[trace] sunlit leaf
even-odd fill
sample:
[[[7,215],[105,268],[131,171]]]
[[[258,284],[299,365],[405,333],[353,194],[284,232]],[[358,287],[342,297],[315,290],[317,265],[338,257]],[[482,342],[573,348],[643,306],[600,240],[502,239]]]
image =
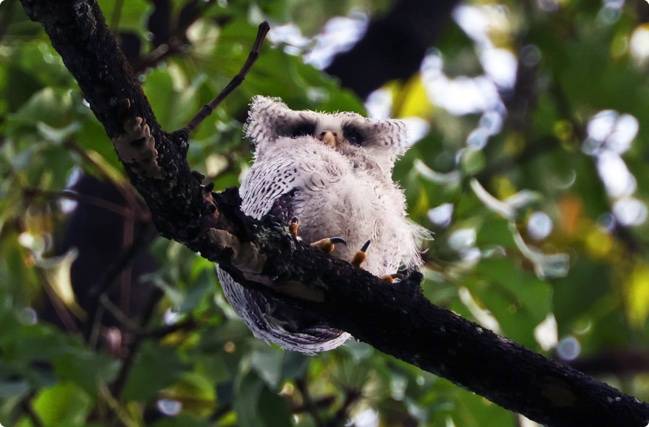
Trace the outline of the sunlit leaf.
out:
[[[62,383],[42,390],[36,397],[33,404],[35,410],[45,426],[52,427],[58,426],[81,427],[86,425],[85,420],[91,408],[92,399],[79,388],[69,383]]]
[[[77,249],[72,249],[64,255],[54,258],[43,258],[37,261],[37,265],[44,269],[45,274],[48,283],[51,287],[55,294],[67,308],[80,318],[85,318],[86,314],[84,310],[78,305],[72,285],[70,274],[72,263],[76,260],[78,253]]]
[[[80,127],[79,123],[73,122],[67,126],[58,129],[51,127],[44,123],[40,122],[37,125],[38,132],[51,142],[59,144],[63,142],[77,131]]]
[[[640,264],[635,266],[626,284],[627,314],[631,322],[635,327],[640,328],[644,326],[646,321],[649,316],[649,267],[645,264]]]

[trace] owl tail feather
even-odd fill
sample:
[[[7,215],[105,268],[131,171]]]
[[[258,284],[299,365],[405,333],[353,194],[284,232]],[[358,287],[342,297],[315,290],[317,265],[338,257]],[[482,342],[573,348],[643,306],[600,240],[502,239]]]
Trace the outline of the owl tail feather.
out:
[[[301,322],[299,313],[295,312],[291,318],[279,318],[274,314],[273,303],[259,293],[250,291],[237,283],[229,274],[222,270],[217,268],[217,274],[226,298],[235,311],[243,320],[256,337],[265,341],[275,343],[287,350],[304,353],[312,355],[316,353],[331,350],[345,343],[351,336],[346,332],[320,325],[315,325],[311,322]],[[302,323],[311,324],[308,326],[301,326]],[[288,310],[282,310],[284,314]]]

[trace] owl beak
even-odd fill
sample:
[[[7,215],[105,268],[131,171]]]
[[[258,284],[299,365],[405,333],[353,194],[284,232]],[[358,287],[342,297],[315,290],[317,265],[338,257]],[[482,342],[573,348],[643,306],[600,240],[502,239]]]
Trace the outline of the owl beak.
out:
[[[326,145],[331,147],[334,148],[336,147],[338,142],[338,138],[337,133],[330,131],[326,130],[328,131],[324,131],[319,134],[318,139],[322,141]]]

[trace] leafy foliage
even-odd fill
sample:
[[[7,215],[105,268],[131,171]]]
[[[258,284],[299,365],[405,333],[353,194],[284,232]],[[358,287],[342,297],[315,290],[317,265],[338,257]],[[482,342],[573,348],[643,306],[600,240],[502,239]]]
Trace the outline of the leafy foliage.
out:
[[[649,399],[649,246],[647,224],[649,121],[647,69],[648,6],[644,3],[565,1],[473,1],[459,7],[417,74],[406,81],[387,82],[365,103],[324,71],[304,61],[326,53],[313,37],[336,15],[380,14],[389,12],[389,2],[345,1],[99,1],[126,52],[135,52],[144,90],[165,129],[178,129],[238,71],[255,36],[256,22],[267,16],[278,29],[243,85],[192,135],[188,161],[220,190],[236,185],[249,160],[249,147],[241,138],[241,124],[251,95],[281,96],[293,108],[358,111],[407,118],[419,139],[396,167],[395,175],[405,188],[413,219],[434,231],[425,266],[424,292],[430,299],[539,352],[576,362],[602,357],[604,379],[641,399]],[[110,313],[112,324],[87,307],[71,275],[77,253],[59,251],[71,217],[71,204],[112,210],[120,221],[148,222],[147,213],[133,195],[111,145],[55,50],[38,25],[27,20],[17,0],[0,1],[0,366],[0,424],[23,426],[321,426],[342,424],[351,419],[356,426],[517,426],[518,417],[444,380],[386,356],[358,341],[314,358],[285,352],[254,339],[223,298],[211,264],[175,243],[159,238],[143,246],[155,259],[155,270],[124,282],[119,271],[102,291],[98,311]],[[62,192],[73,185],[80,172],[110,182],[125,195],[126,203],[107,203]],[[643,354],[644,365],[620,371],[613,355]],[[126,253],[137,237],[132,229],[118,249]],[[149,294],[135,291],[145,281],[153,286]],[[124,294],[135,300],[138,310],[128,310]]]

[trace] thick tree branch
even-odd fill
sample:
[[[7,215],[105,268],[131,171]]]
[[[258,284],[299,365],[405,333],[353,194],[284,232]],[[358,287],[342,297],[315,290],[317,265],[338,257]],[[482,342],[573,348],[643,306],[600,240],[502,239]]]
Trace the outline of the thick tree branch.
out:
[[[464,386],[511,410],[519,412],[538,422],[557,427],[583,425],[645,427],[649,421],[649,406],[575,370],[547,359],[432,304],[423,297],[419,287],[420,275],[415,273],[395,287],[366,272],[295,241],[286,230],[271,221],[255,222],[241,214],[236,190],[217,195],[209,192],[191,172],[185,158],[186,141],[180,136],[167,134],[158,125],[147,101],[118,48],[94,0],[21,0],[29,16],[43,24],[55,47],[78,82],[93,110],[112,138],[120,137],[125,124],[140,116],[151,129],[154,144],[147,148],[151,157],[134,160],[124,165],[131,179],[148,204],[158,229],[167,237],[182,242],[206,258],[217,262],[239,282],[319,315],[333,326],[347,331],[378,349]],[[155,173],[141,163],[153,161],[156,167]]]

